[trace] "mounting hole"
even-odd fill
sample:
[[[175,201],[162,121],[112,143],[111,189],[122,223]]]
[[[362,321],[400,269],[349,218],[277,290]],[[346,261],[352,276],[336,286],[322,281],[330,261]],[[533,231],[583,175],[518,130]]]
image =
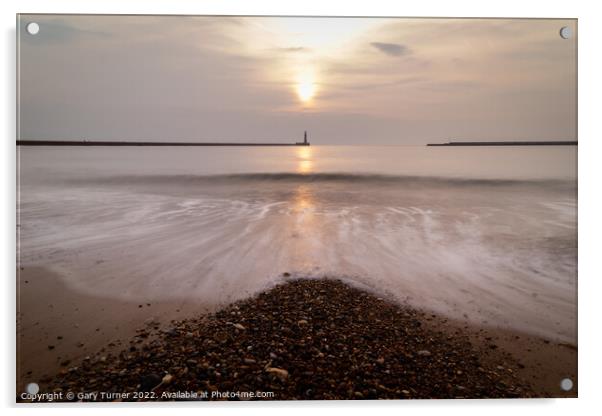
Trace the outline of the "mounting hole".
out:
[[[40,28],[39,24],[38,24],[35,22],[30,22],[32,23],[28,23],[26,27],[27,32],[32,35],[36,35],[39,32]]]
[[[26,392],[29,394],[34,395],[38,393],[39,391],[39,385],[36,383],[28,383],[26,387]]]
[[[572,36],[572,30],[570,27],[566,26],[560,29],[559,33],[562,39],[570,39]]]
[[[560,385],[561,389],[565,391],[569,391],[572,390],[573,386],[573,383],[571,379],[569,378],[565,378],[561,380]]]

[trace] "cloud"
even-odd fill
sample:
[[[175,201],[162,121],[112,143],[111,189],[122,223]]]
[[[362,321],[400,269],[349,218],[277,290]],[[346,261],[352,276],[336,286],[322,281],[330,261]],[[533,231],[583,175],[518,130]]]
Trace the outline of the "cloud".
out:
[[[285,47],[281,48],[278,48],[278,50],[285,52],[305,52],[309,51],[309,48],[303,47]]]
[[[290,131],[310,129],[324,143],[419,143],[438,137],[496,138],[509,137],[517,139],[574,137],[576,96],[575,83],[576,42],[562,40],[558,35],[558,25],[575,25],[575,21],[537,20],[464,20],[386,19],[369,30],[359,32],[354,22],[330,45],[324,46],[318,41],[330,35],[328,22],[320,20],[325,29],[318,31],[309,23],[317,19],[241,18],[150,16],[21,15],[21,31],[29,20],[39,22],[42,31],[36,36],[20,33],[20,132],[22,138],[43,139],[82,138],[112,140],[128,138],[181,140],[289,137]],[[303,70],[315,70],[316,97],[310,111],[301,107],[295,93],[297,71]],[[335,21],[344,29],[344,18]]]
[[[405,46],[400,44],[391,43],[377,42],[371,42],[370,45],[387,55],[392,56],[401,56],[405,55],[409,53],[409,49]]]

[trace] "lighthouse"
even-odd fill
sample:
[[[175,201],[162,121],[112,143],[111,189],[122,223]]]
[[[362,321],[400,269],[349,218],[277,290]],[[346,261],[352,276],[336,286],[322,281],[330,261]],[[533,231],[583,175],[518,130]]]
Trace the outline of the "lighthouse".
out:
[[[307,131],[304,131],[304,138],[303,142],[297,142],[294,144],[301,146],[308,146],[311,144],[308,141],[307,135]]]

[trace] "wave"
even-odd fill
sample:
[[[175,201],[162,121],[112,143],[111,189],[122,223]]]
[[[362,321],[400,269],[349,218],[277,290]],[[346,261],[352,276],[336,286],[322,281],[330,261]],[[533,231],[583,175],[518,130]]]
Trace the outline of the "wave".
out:
[[[71,182],[84,182],[132,184],[143,183],[168,184],[191,184],[195,183],[212,184],[219,184],[255,182],[290,183],[317,183],[324,182],[351,183],[398,184],[413,185],[454,185],[459,186],[463,185],[470,186],[474,185],[501,186],[524,185],[576,186],[576,180],[550,179],[541,180],[528,179],[463,178],[459,177],[419,176],[378,174],[374,173],[352,173],[342,172],[322,173],[260,172],[255,173],[220,174],[212,175],[126,175],[99,177],[88,179],[80,178],[71,180]]]
[[[290,180],[315,180],[316,175],[253,174],[210,176],[155,176],[150,179],[170,183],[101,187],[90,186],[44,189],[42,193],[24,192],[20,198],[21,240],[21,262],[57,265],[70,273],[65,277],[73,288],[99,296],[122,298],[138,302],[148,299],[184,299],[201,304],[228,303],[282,279],[285,272],[294,277],[337,276],[414,306],[477,323],[506,326],[565,342],[574,342],[577,251],[577,216],[575,194],[528,188],[481,188],[446,189],[398,187],[392,190],[369,184],[345,193],[348,181],[338,186],[289,186]],[[380,175],[319,175],[317,180],[383,180]],[[242,181],[273,180],[284,185],[257,184],[221,186],[211,189],[197,184]],[[417,179],[386,177],[391,181],[412,181]],[[126,177],[147,182],[149,177]],[[173,180],[191,183],[180,187]]]

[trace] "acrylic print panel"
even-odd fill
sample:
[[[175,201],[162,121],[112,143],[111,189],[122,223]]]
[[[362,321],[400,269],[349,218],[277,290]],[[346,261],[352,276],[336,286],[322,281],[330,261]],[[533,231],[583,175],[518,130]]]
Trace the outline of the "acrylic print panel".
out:
[[[576,19],[481,19],[56,15],[18,16],[17,401],[314,400],[577,397]]]

